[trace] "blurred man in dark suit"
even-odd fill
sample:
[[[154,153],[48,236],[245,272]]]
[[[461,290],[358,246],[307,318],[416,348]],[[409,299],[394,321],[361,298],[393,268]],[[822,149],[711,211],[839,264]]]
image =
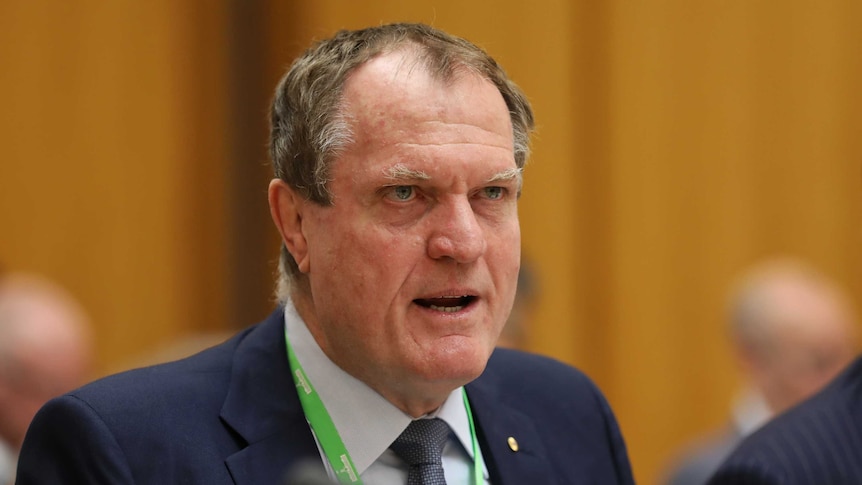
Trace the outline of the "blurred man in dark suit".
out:
[[[838,485],[862,483],[862,360],[857,359],[820,392],[772,420],[742,442],[722,465],[710,481],[710,485],[733,484],[791,485],[811,484]],[[810,354],[799,352],[786,374],[786,379],[798,379],[804,384],[813,384],[819,381],[818,373],[845,360],[848,352],[855,347],[855,339],[846,333],[832,336],[845,338],[845,344],[836,346],[822,336],[819,328],[796,336],[798,341],[819,349],[817,353]],[[823,324],[826,330],[830,329],[828,322]]]
[[[743,439],[770,419],[820,390],[851,361],[855,350],[855,316],[844,293],[823,275],[799,261],[788,259],[774,259],[759,264],[749,270],[738,285],[731,300],[729,315],[730,331],[735,352],[746,382],[744,390],[737,396],[732,409],[731,422],[728,428],[688,448],[666,481],[670,485],[704,485],[722,462]]]

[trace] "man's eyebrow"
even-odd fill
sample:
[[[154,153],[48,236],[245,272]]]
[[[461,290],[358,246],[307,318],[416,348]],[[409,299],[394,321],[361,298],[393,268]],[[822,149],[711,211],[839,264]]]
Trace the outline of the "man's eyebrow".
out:
[[[432,178],[428,174],[422,171],[411,169],[401,164],[397,164],[388,168],[383,171],[386,178],[396,181],[409,180],[429,180]]]
[[[514,180],[518,182],[519,186],[522,182],[522,178],[523,168],[511,168],[504,171],[498,173],[489,178],[485,183],[490,183],[504,181],[510,181]]]
[[[383,170],[385,177],[394,181],[425,180],[430,180],[431,176],[425,172],[409,168],[401,164],[398,164]],[[510,168],[493,175],[485,181],[487,183],[515,181],[520,185],[522,181],[523,168]]]

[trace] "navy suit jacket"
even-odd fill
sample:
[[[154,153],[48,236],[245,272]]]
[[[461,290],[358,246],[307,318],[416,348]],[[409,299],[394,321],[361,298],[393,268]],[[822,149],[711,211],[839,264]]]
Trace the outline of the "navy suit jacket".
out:
[[[220,345],[183,360],[109,376],[47,403],[38,413],[27,434],[19,459],[18,484],[210,484],[266,485],[282,483],[291,466],[311,460],[323,464],[299,402],[286,359],[283,331],[283,310],[278,310],[265,321]],[[466,387],[474,415],[480,444],[493,484],[631,484],[633,480],[624,443],[612,412],[598,389],[581,372],[551,359],[515,351],[497,349],[483,374]],[[509,436],[516,438],[520,449],[513,453],[507,442]]]
[[[710,485],[736,484],[785,485],[835,485],[862,484],[862,357],[858,359],[821,392],[774,419],[744,441],[724,463],[710,481]]]

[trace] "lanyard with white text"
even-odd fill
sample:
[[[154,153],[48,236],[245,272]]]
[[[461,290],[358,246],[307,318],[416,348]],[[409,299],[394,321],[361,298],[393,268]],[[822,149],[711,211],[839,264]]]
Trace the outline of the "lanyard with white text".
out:
[[[362,483],[351,458],[343,442],[322,401],[304,372],[292,349],[285,328],[285,339],[288,359],[292,375],[304,413],[340,483],[345,484],[358,484]],[[471,409],[467,398],[466,391],[463,391],[463,400],[468,417],[474,461],[473,468],[473,485],[484,484],[482,471],[479,460],[479,448]]]

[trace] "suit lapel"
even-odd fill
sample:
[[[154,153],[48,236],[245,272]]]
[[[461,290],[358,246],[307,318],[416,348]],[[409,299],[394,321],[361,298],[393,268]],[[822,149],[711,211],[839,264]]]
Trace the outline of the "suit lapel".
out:
[[[294,466],[310,463],[323,469],[318,449],[304,415],[289,372],[284,341],[283,310],[278,310],[248,334],[238,346],[234,356],[230,386],[221,411],[221,421],[237,435],[240,449],[224,460],[236,485],[251,485],[283,482],[286,473]],[[550,485],[555,483],[543,444],[530,417],[507,405],[500,399],[499,392],[505,385],[490,365],[484,374],[466,386],[484,459],[492,482],[499,485],[517,485],[525,483],[540,483]],[[517,441],[518,450],[513,452],[508,441],[511,436]]]
[[[475,422],[484,460],[489,471],[491,483],[503,485],[517,485],[527,483],[537,483],[552,485],[557,482],[551,473],[544,446],[530,417],[503,403],[498,394],[502,384],[496,376],[486,370],[485,374],[466,386],[467,392]],[[517,444],[515,452],[510,444],[508,439],[513,437]]]
[[[269,483],[282,483],[286,473],[294,466],[307,461],[316,462],[323,469],[318,450],[304,415],[291,378],[285,350],[283,310],[278,310],[252,331],[239,345],[234,356],[230,385],[221,413],[221,420],[240,437],[241,444],[248,444],[225,460],[226,464],[236,485],[246,485]]]

